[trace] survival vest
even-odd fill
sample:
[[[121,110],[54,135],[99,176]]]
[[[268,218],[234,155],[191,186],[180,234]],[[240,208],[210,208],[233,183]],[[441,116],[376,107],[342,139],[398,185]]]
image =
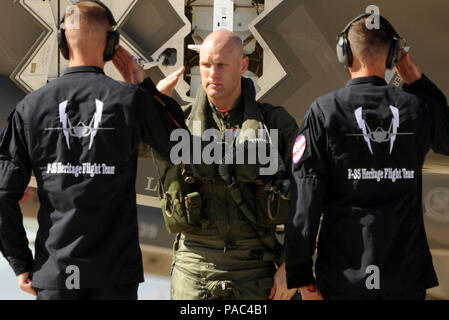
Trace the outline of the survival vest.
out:
[[[289,181],[284,174],[285,167],[276,147],[275,155],[278,166],[276,172],[268,176],[260,176],[260,170],[262,165],[258,163],[252,164],[226,164],[224,155],[222,163],[203,164],[182,163],[178,165],[171,164],[166,167],[159,182],[159,192],[161,199],[161,205],[167,230],[171,233],[186,233],[199,231],[207,229],[211,226],[211,221],[208,221],[202,199],[200,184],[225,184],[231,196],[230,201],[234,201],[248,221],[261,237],[267,229],[274,229],[277,225],[285,223],[288,213],[288,202],[287,198]],[[224,148],[233,147],[233,161],[239,148],[249,149],[256,142],[268,149],[272,142],[269,133],[270,125],[266,120],[259,104],[255,100],[255,91],[251,80],[242,78],[242,87],[243,120],[241,126],[231,142],[225,141],[224,134],[218,143],[222,143]],[[192,146],[196,140],[204,146],[202,139],[203,134],[209,127],[209,118],[207,113],[212,110],[204,90],[200,89],[186,122],[192,134]],[[251,132],[258,133],[266,132],[264,135],[251,136]],[[244,185],[251,185],[251,188],[240,188]]]

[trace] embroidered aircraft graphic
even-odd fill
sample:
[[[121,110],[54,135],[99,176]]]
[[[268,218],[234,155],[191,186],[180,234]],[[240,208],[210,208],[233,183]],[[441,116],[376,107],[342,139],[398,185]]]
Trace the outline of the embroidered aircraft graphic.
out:
[[[413,135],[414,133],[397,132],[399,127],[399,109],[393,106],[389,106],[393,116],[392,121],[388,130],[384,130],[383,128],[379,127],[373,131],[362,117],[363,107],[356,109],[354,113],[359,127],[362,131],[362,134],[347,134],[347,136],[363,136],[366,143],[372,155],[374,154],[372,150],[371,141],[378,143],[390,142],[390,155],[392,152],[395,140],[398,135]]]
[[[89,151],[91,149],[94,139],[96,135],[99,130],[114,130],[114,128],[98,128],[102,118],[103,106],[103,102],[96,99],[96,111],[88,125],[80,121],[76,126],[72,126],[72,124],[66,112],[67,105],[68,101],[67,100],[59,104],[59,110],[60,122],[62,123],[62,127],[58,128],[47,128],[44,130],[62,130],[66,140],[67,145],[70,151],[70,145],[69,136],[76,137],[79,139],[87,137],[90,137]]]

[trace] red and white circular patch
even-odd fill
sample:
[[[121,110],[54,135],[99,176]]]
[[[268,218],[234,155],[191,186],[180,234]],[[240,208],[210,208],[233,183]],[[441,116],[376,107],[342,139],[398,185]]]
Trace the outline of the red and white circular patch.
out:
[[[296,140],[293,148],[293,152],[292,157],[293,155],[293,160],[294,164],[298,164],[300,161],[304,153],[306,146],[306,139],[304,135],[302,134],[298,136]]]

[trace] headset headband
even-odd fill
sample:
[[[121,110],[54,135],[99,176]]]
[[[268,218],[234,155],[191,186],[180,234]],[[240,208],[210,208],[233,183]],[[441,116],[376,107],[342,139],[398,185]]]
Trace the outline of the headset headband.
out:
[[[104,9],[107,16],[109,22],[113,27],[117,25],[117,23],[112,13],[108,7],[103,3],[101,1],[95,0],[81,0],[77,2],[73,5],[76,5],[83,2],[90,2],[95,3],[102,7]],[[64,23],[65,19],[65,13],[62,18],[60,24]]]
[[[347,34],[351,26],[356,22],[363,18],[373,16],[371,13],[363,13],[358,16],[349,22],[347,25],[339,35],[338,37],[339,37],[344,34]],[[400,35],[399,35],[391,24],[387,19],[380,15],[374,15],[375,16],[377,16],[384,22],[386,26],[394,37],[395,38],[399,40],[400,39],[401,39]]]
[[[96,0],[81,0],[74,3],[76,5],[82,2],[90,2],[94,3],[98,5],[104,9],[107,16],[108,21],[113,28],[107,32],[106,45],[103,53],[103,57],[104,61],[108,61],[112,59],[115,54],[120,39],[120,35],[118,31],[113,29],[116,27],[117,23],[113,16],[113,15],[109,8],[100,1]],[[65,34],[65,29],[60,26],[57,34],[58,44],[61,53],[65,59],[69,60],[69,48]],[[61,21],[61,24],[65,22],[65,13]]]

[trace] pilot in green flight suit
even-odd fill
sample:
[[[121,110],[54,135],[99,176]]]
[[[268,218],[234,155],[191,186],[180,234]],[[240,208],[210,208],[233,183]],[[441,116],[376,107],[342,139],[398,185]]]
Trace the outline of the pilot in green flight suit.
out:
[[[282,108],[256,102],[254,85],[251,80],[242,77],[248,67],[248,58],[243,56],[243,47],[240,38],[230,31],[220,30],[209,35],[203,43],[200,54],[200,65],[202,85],[194,102],[183,108],[187,124],[194,140],[200,141],[206,129],[213,129],[220,134],[222,141],[231,141],[235,156],[237,141],[244,141],[240,146],[245,146],[245,140],[239,140],[241,133],[248,129],[256,132],[266,131],[265,139],[246,140],[247,152],[252,141],[262,141],[265,147],[274,145],[274,153],[269,155],[280,164],[269,175],[261,174],[262,164],[251,164],[249,158],[245,158],[245,164],[229,164],[225,161],[209,164],[193,160],[189,164],[169,165],[163,172],[160,185],[161,205],[167,227],[170,232],[177,233],[171,277],[171,299],[291,299],[297,290],[288,290],[286,284],[285,267],[282,256],[282,247],[277,240],[275,233],[276,226],[284,224],[288,213],[288,202],[287,198],[292,147],[299,130],[294,119]],[[157,86],[161,92],[170,94],[182,71],[161,81]],[[192,147],[192,159],[202,155]],[[272,134],[276,128],[277,142]]]

